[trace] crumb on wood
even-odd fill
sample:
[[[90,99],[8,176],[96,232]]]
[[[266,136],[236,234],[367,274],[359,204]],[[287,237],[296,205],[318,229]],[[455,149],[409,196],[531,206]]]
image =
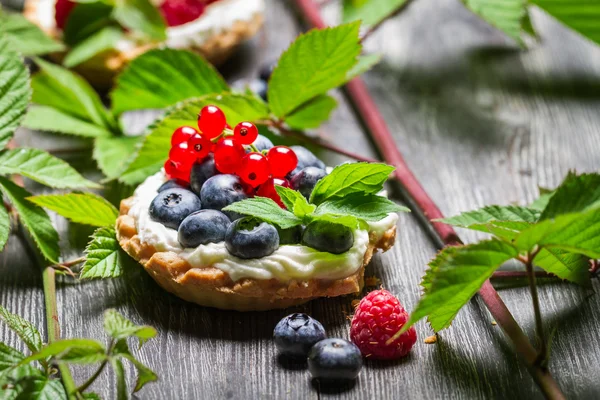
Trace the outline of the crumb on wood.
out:
[[[437,342],[437,335],[433,335],[424,339],[424,343],[429,344],[433,344]]]
[[[492,319],[491,324],[495,326],[497,325],[497,322],[494,320],[493,321]]]
[[[354,299],[353,301],[352,299],[351,305],[353,309],[356,309],[358,306],[360,302],[360,300],[358,299]]]
[[[373,277],[366,277],[365,280],[365,286],[370,287],[376,287],[380,285],[381,284],[381,280],[375,276],[371,276]]]

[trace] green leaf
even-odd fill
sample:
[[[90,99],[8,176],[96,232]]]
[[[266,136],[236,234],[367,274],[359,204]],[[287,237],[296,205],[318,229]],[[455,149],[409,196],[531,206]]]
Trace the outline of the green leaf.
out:
[[[84,62],[105,51],[113,49],[115,45],[124,35],[120,28],[108,26],[93,34],[73,47],[66,56],[63,61],[63,65],[69,68],[72,68]]]
[[[321,221],[328,222],[336,224],[340,224],[350,228],[350,229],[354,230],[358,228],[360,223],[358,219],[354,216],[350,215],[344,215],[346,216],[331,214],[324,214],[322,215],[313,215],[310,217],[311,221]],[[366,225],[361,227],[366,229]]]
[[[133,161],[119,179],[122,183],[131,184],[138,184],[150,175],[159,171],[168,157],[168,153],[171,146],[170,141],[173,131],[183,125],[196,125],[198,112],[206,105],[212,104],[221,108],[226,115],[228,123],[233,126],[242,121],[255,121],[268,118],[269,112],[267,105],[259,99],[252,96],[230,93],[226,93],[221,95],[211,96],[186,101],[171,110],[161,119],[148,128],[149,132],[140,150]]]
[[[527,207],[538,211],[541,213],[546,207],[550,200],[554,194],[554,190],[546,193],[540,193],[540,196]]]
[[[339,199],[354,193],[373,194],[377,193],[382,190],[384,184],[395,168],[385,164],[377,163],[351,163],[337,166],[332,172],[317,183],[310,197],[310,202],[318,205],[327,200]]]
[[[158,379],[157,375],[149,368],[135,358],[131,353],[125,339],[120,339],[117,343],[115,347],[115,355],[126,359],[133,363],[136,368],[138,372],[138,376],[134,390],[135,393],[140,390],[148,383],[159,380]]]
[[[337,105],[336,99],[328,95],[320,95],[299,107],[284,120],[291,128],[300,130],[316,128],[329,118],[330,114]]]
[[[406,0],[368,0],[364,1],[350,0],[343,0],[342,21],[347,22],[361,20],[364,25],[371,26],[377,25],[390,16],[397,12],[409,2]]]
[[[120,176],[123,171],[127,167],[127,163],[132,154],[134,154],[138,146],[144,139],[138,136],[105,136],[96,139],[93,153],[93,157],[96,161],[100,169],[108,179],[114,179]]]
[[[391,213],[402,212],[410,212],[410,209],[396,204],[385,197],[376,195],[370,195],[354,194],[336,200],[326,201],[319,205],[315,213],[317,215],[331,214],[338,215],[351,215],[365,221],[378,221],[386,217]]]
[[[116,358],[112,358],[111,363],[116,376],[117,382],[117,393],[116,400],[127,400],[129,396],[128,395],[127,387],[126,382],[124,368],[121,360]]]
[[[600,174],[584,174],[579,176],[570,174],[563,182],[553,193],[542,213],[540,220],[551,219],[563,214],[581,212],[600,207]]]
[[[9,238],[11,226],[10,225],[10,218],[5,207],[2,205],[0,205],[0,252],[2,252]]]
[[[41,350],[22,361],[22,365],[30,363],[34,361],[41,360],[51,357],[60,360],[71,363],[86,364],[92,364],[106,359],[105,349],[103,345],[96,340],[86,339],[66,339],[53,342],[45,346]]]
[[[311,214],[315,211],[316,207],[315,205],[309,204],[307,200],[297,191],[279,185],[275,185],[275,189],[280,197],[281,201],[283,202],[287,209],[299,218],[302,219]]]
[[[29,83],[29,73],[21,58],[17,53],[10,49],[10,42],[0,34],[0,148],[4,148],[7,143],[9,142],[24,116],[31,96],[31,89]]]
[[[466,7],[482,18],[491,25],[503,32],[510,37],[515,40],[518,44],[523,45],[522,36],[523,28],[523,24],[527,16],[527,4],[526,0],[462,0]]]
[[[63,40],[67,45],[72,47],[99,31],[105,27],[114,24],[111,18],[111,14],[113,10],[112,6],[106,2],[100,1],[95,1],[87,3],[80,2],[69,14],[63,32]]]
[[[95,188],[99,188],[99,185],[82,177],[77,171],[64,161],[51,155],[43,150],[31,148],[18,148],[13,150],[8,150],[0,154],[0,174],[17,174],[22,175],[35,181],[54,188],[79,188],[84,187]]]
[[[123,275],[122,258],[121,251],[114,228],[99,228],[93,234],[90,242],[85,250],[86,257],[86,261],[82,268],[80,276],[81,279],[106,278],[117,277]]]
[[[11,203],[18,213],[20,220],[31,235],[44,256],[49,261],[56,263],[60,254],[60,249],[58,244],[59,238],[58,234],[52,225],[51,220],[43,209],[38,206],[27,201],[26,198],[32,196],[29,192],[3,177],[0,177],[0,185],[4,194],[8,197]]]
[[[159,109],[166,108],[184,100],[229,91],[228,86],[214,67],[198,54],[188,51],[165,48],[151,50],[134,59],[117,78],[116,85],[111,94],[113,112],[118,115],[126,111],[141,109]],[[178,90],[173,90],[174,86]]]
[[[358,36],[360,23],[356,22],[320,30],[312,30],[305,34],[299,36],[281,56],[277,65],[274,69],[269,82],[268,93],[269,104],[274,114],[282,119],[307,101],[340,85],[346,81],[347,74],[356,63],[361,50]]]
[[[40,333],[34,325],[16,314],[11,313],[4,307],[0,306],[0,321],[3,321],[10,329],[16,333],[18,337],[22,340],[31,352],[36,352],[40,350],[42,346],[42,341]]]
[[[290,212],[281,208],[272,199],[261,197],[252,198],[233,203],[223,209],[223,210],[236,212],[245,215],[251,216],[266,222],[277,225],[282,229],[287,229],[301,224],[303,221]]]
[[[356,65],[348,71],[346,78],[346,82],[347,82],[369,70],[375,65],[380,62],[381,58],[382,58],[381,54],[370,54],[363,56],[359,57]]]
[[[140,345],[146,341],[156,336],[157,332],[153,327],[147,326],[138,326],[124,317],[114,309],[110,309],[104,312],[104,329],[110,336],[117,340],[124,339],[135,336],[140,339]]]
[[[549,248],[551,249],[542,249],[537,255],[534,260],[535,265],[561,278],[578,284],[585,287],[591,287],[589,268],[589,259],[581,254],[577,254],[571,253],[557,249]]]
[[[13,391],[19,394],[13,400],[67,400],[67,395],[65,389],[60,380],[56,379],[52,379],[46,376],[39,374],[24,376],[15,382]]]
[[[116,0],[113,15],[114,19],[118,21],[122,26],[132,31],[140,33],[152,40],[161,41],[166,39],[166,25],[164,20],[158,9],[147,0]]]
[[[22,125],[27,128],[35,130],[46,131],[84,137],[89,137],[108,136],[113,134],[105,127],[97,125],[88,121],[66,113],[55,108],[47,106],[31,106],[27,112],[23,121]]]
[[[99,97],[89,84],[82,78],[66,69],[36,58],[36,62],[40,67],[41,71],[34,76],[32,80],[33,95],[32,101],[37,104],[52,107],[67,114],[102,127],[111,131],[117,129],[116,121],[106,110]]]
[[[28,200],[42,207],[47,208],[72,221],[77,223],[101,227],[108,226],[112,227],[115,223],[119,213],[115,207],[102,197],[92,193],[67,193],[65,194],[57,194],[33,196],[28,198]]]
[[[531,2],[539,7],[568,27],[594,42],[600,44],[600,2],[593,0],[532,0]]]
[[[2,373],[8,369],[15,367],[22,362],[25,358],[24,354],[16,349],[9,346],[1,342],[0,343],[0,377]]]
[[[65,49],[64,45],[54,40],[47,35],[36,25],[29,21],[22,14],[4,13],[0,10],[0,37],[4,36],[9,39],[9,48],[13,51],[18,52],[25,56],[30,56],[41,55],[61,51]]]
[[[88,400],[101,400],[100,396],[96,393],[92,392],[86,392],[88,393],[83,393],[83,399]]]
[[[436,332],[448,327],[458,312],[472,297],[499,266],[518,255],[518,251],[511,245],[505,242],[494,239],[475,244],[458,247],[448,247],[441,251],[430,263],[430,268],[426,273],[423,279],[422,286],[426,289],[424,294],[402,330],[405,331],[416,322],[422,318],[428,315],[430,324]]]

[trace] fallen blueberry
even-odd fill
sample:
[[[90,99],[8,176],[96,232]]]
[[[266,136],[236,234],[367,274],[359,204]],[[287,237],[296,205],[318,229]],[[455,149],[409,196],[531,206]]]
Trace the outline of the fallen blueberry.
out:
[[[313,345],[327,337],[325,330],[320,322],[303,313],[294,313],[283,318],[276,326],[273,333],[275,345],[280,353],[286,356],[295,357],[306,357],[310,349]]]
[[[357,346],[347,340],[335,338],[325,339],[317,343],[310,349],[307,361],[309,371],[313,378],[324,380],[348,381],[356,379],[363,365],[363,360],[360,351]]]

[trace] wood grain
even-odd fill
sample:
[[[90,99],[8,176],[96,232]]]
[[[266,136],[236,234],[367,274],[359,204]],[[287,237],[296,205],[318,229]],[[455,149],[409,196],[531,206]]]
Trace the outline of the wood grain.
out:
[[[425,188],[448,216],[487,204],[527,203],[537,196],[537,185],[555,187],[570,168],[588,172],[600,170],[600,50],[537,11],[533,18],[543,40],[526,52],[516,49],[507,39],[466,10],[455,0],[417,0],[403,14],[386,23],[366,43],[367,51],[384,53],[383,62],[364,77],[395,136],[400,150]],[[437,344],[425,345],[422,340],[433,333],[424,322],[417,324],[419,339],[410,356],[396,364],[368,362],[354,387],[329,388],[312,385],[304,366],[278,361],[271,339],[272,328],[287,311],[255,313],[226,312],[194,306],[163,292],[141,269],[132,265],[124,279],[72,285],[68,280],[59,285],[59,305],[63,335],[102,338],[102,312],[113,306],[137,323],[154,325],[160,334],[139,352],[141,360],[157,371],[162,380],[143,389],[139,399],[229,399],[406,398],[540,398],[538,389],[477,297],[459,313],[452,327],[442,333]],[[552,371],[568,398],[595,398],[600,394],[600,351],[595,343],[600,326],[599,297],[568,284],[546,284],[539,289],[547,328],[556,330],[552,347]],[[386,254],[376,256],[366,272],[380,278],[384,287],[398,295],[407,309],[413,309],[419,296],[418,282],[435,249],[430,238],[412,215],[401,215],[397,245]],[[40,325],[44,323],[40,275],[16,238],[11,238],[0,264],[0,303]],[[255,75],[258,64],[275,59],[301,29],[286,2],[270,0],[265,30],[223,69],[229,80]],[[334,93],[341,104],[323,130],[336,143],[375,158],[372,147],[341,93]],[[299,308],[322,321],[331,336],[347,337],[352,297],[320,300]],[[517,319],[533,339],[533,316],[527,289],[515,286],[499,292]],[[85,230],[54,218],[63,238],[63,258],[79,256]],[[19,136],[22,144],[57,148],[66,144],[48,136],[22,131]],[[108,398],[114,398],[114,378],[107,372],[92,389]],[[127,124],[143,126],[149,113],[131,115]],[[18,342],[4,327],[0,327],[0,339],[14,345]],[[88,152],[69,160],[84,168],[89,162]],[[336,19],[335,1],[323,8],[330,21]],[[90,372],[77,367],[75,378],[80,383]],[[470,242],[483,236],[464,231],[461,235]],[[328,163],[335,164],[343,159],[327,156]],[[129,382],[134,381],[134,369],[128,367]]]

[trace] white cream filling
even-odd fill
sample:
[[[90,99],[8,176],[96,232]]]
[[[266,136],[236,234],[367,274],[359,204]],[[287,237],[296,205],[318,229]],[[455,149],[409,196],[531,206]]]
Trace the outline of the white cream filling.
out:
[[[398,215],[394,213],[379,221],[369,224],[369,231],[363,230],[357,229],[354,233],[354,243],[351,249],[339,255],[319,251],[302,245],[282,245],[271,255],[258,259],[240,259],[230,254],[225,247],[224,242],[201,245],[196,248],[182,248],[177,239],[177,231],[169,228],[151,219],[148,212],[150,204],[157,194],[157,190],[167,179],[162,171],[150,177],[136,189],[129,215],[135,218],[139,238],[141,242],[152,246],[158,251],[171,251],[185,259],[192,267],[201,268],[211,265],[229,274],[233,282],[243,278],[268,279],[276,278],[281,281],[287,281],[293,279],[338,279],[346,277],[354,273],[362,266],[365,253],[369,244],[369,232],[375,242],[379,240],[383,234],[397,223]]]
[[[178,26],[168,27],[166,32],[167,36],[165,43],[167,47],[176,48],[190,48],[202,46],[208,39],[229,29],[238,21],[252,21],[256,15],[263,12],[265,7],[264,0],[221,0],[208,6],[202,15],[194,21]],[[37,16],[40,26],[47,30],[55,29],[55,0],[39,0],[37,11]],[[130,38],[125,38],[120,40],[115,44],[115,48],[121,51],[128,51],[136,46],[136,42]],[[151,1],[158,6],[163,1]]]

